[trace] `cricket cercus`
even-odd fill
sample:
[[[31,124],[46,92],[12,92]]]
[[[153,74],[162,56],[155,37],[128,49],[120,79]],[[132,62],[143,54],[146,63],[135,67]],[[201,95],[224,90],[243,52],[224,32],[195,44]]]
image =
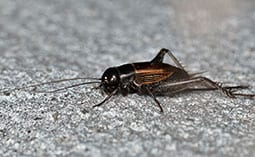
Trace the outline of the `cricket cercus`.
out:
[[[222,83],[217,82],[213,81],[207,77],[199,76],[199,73],[191,74],[188,73],[181,64],[172,53],[170,50],[164,48],[150,61],[144,62],[140,62],[125,64],[118,66],[111,67],[105,70],[101,78],[71,78],[51,81],[38,84],[31,85],[24,87],[12,89],[13,90],[17,90],[44,85],[46,84],[55,83],[74,80],[83,79],[94,80],[90,82],[84,82],[47,92],[55,92],[66,89],[83,85],[88,84],[98,83],[100,85],[94,89],[100,89],[104,91],[107,95],[104,100],[97,104],[92,107],[97,107],[103,104],[113,96],[119,94],[125,96],[131,93],[136,93],[140,95],[147,95],[153,98],[162,113],[163,109],[156,97],[157,96],[167,96],[175,94],[180,92],[187,91],[198,91],[219,90],[225,95],[230,98],[236,98],[237,96],[241,96],[247,98],[254,98],[255,94],[250,94],[238,93],[237,90],[248,88],[248,86],[238,85],[240,86],[223,86]],[[176,65],[172,65],[162,62],[166,53],[173,61]]]

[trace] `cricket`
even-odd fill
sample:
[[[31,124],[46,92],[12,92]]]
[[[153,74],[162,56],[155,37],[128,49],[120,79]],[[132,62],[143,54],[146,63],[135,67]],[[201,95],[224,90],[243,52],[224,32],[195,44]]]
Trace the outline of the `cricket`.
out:
[[[57,83],[66,81],[79,80],[90,80],[90,82],[84,82],[76,84],[46,92],[47,93],[51,93],[71,88],[88,84],[97,84],[99,85],[92,89],[98,89],[103,91],[107,95],[102,101],[92,107],[98,107],[102,105],[115,95],[119,95],[126,96],[135,93],[139,95],[143,95],[150,96],[158,106],[161,112],[163,112],[163,108],[160,103],[157,99],[157,96],[171,96],[181,92],[204,91],[217,90],[229,98],[233,98],[242,97],[251,99],[255,98],[255,94],[249,94],[237,92],[240,90],[249,88],[250,87],[245,85],[229,86],[223,86],[223,83],[214,81],[206,77],[201,76],[201,73],[191,73],[187,72],[177,58],[173,54],[169,49],[162,48],[157,54],[151,61],[130,63],[117,66],[110,67],[105,70],[101,78],[84,78],[80,77],[57,80],[35,84],[9,90],[5,90],[3,93],[7,94],[13,91],[18,90],[26,89],[27,88],[41,86],[46,84]],[[164,58],[166,54],[168,55],[175,65],[168,64],[163,62]]]

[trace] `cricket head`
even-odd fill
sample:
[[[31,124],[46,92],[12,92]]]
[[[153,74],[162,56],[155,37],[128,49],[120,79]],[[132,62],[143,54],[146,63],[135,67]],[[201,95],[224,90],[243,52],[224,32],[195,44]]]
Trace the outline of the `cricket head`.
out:
[[[106,69],[101,78],[101,85],[100,85],[107,94],[111,93],[117,89],[120,85],[120,76],[118,71],[117,68],[113,67],[109,67],[111,68]]]

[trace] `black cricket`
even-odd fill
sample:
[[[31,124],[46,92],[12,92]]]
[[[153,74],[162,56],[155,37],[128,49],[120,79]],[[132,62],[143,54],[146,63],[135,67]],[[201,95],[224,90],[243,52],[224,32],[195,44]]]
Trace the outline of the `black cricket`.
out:
[[[107,95],[104,100],[97,104],[92,107],[100,106],[110,99],[113,96],[119,94],[125,96],[131,93],[136,93],[140,95],[147,95],[153,98],[162,113],[163,109],[156,96],[167,96],[176,94],[181,92],[194,91],[200,91],[219,90],[225,95],[230,98],[235,98],[238,96],[249,98],[254,98],[255,94],[251,94],[237,93],[238,90],[248,88],[248,86],[238,85],[240,86],[223,86],[222,83],[212,81],[211,79],[198,75],[201,73],[189,74],[177,59],[170,50],[163,48],[151,61],[145,62],[139,62],[127,64],[122,65],[113,67],[106,69],[101,78],[74,78],[58,80],[42,83],[14,89],[12,90],[17,90],[26,88],[30,87],[34,87],[46,84],[73,80],[84,79],[96,80],[97,81],[85,82],[58,89],[51,91],[47,91],[50,93],[70,88],[87,84],[99,83],[99,86],[95,89],[100,89],[104,91]],[[162,62],[166,53],[172,59],[176,66]]]

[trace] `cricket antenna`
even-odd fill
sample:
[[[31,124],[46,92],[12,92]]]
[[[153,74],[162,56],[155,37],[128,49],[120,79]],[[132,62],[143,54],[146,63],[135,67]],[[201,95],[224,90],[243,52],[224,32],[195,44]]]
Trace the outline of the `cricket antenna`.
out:
[[[53,93],[63,90],[76,87],[84,85],[89,84],[102,83],[99,81],[93,81],[91,82],[84,82],[76,84],[75,84],[61,88],[59,88],[54,90],[48,91],[34,91],[37,93]]]
[[[97,81],[85,82],[77,84],[76,84],[66,87],[54,90],[49,92],[51,93],[55,91],[58,91],[70,88],[75,87],[82,85],[89,84],[97,83],[101,83],[100,78],[84,77],[77,77],[75,78],[69,78],[56,80],[50,81],[34,84],[29,85],[15,88],[11,89],[5,88],[0,91],[0,93],[5,93],[3,94],[7,95],[13,91],[26,89],[27,88],[31,88],[40,86],[49,84],[53,84],[62,82],[78,80],[99,80]]]

